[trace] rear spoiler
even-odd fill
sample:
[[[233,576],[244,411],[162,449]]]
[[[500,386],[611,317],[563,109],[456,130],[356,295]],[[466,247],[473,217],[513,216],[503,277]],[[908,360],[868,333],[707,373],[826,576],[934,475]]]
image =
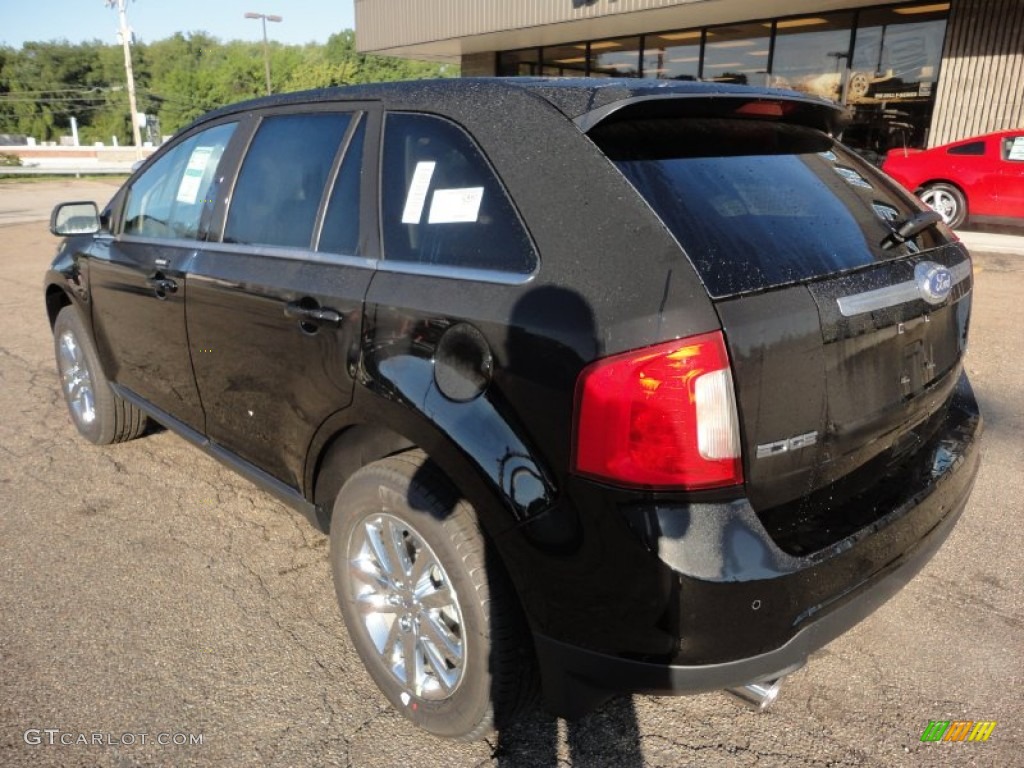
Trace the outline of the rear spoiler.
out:
[[[815,128],[831,135],[839,135],[849,122],[852,113],[848,109],[824,100],[812,100],[796,93],[775,92],[770,94],[731,93],[707,94],[658,94],[640,95],[615,101],[579,115],[573,121],[585,134],[600,124],[609,124],[623,120],[706,117],[723,118],[730,117],[769,120]]]

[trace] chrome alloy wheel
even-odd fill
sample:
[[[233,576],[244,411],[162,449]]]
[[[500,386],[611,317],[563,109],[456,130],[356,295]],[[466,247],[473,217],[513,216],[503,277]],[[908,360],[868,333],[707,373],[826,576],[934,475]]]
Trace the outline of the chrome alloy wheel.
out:
[[[959,202],[954,196],[944,189],[938,188],[932,188],[924,191],[921,195],[921,200],[929,206],[939,214],[947,225],[951,225],[957,218],[959,211]]]
[[[90,374],[86,363],[84,350],[80,346],[74,334],[69,330],[65,330],[60,337],[58,352],[59,367],[62,384],[66,398],[76,422],[83,425],[92,424],[96,418],[95,398]]]
[[[392,515],[377,512],[368,516],[353,530],[347,549],[352,597],[361,617],[367,633],[385,667],[404,689],[403,702],[407,693],[428,700],[444,700],[452,695],[463,679],[466,650],[463,617],[455,590],[448,575],[433,551],[410,524]]]

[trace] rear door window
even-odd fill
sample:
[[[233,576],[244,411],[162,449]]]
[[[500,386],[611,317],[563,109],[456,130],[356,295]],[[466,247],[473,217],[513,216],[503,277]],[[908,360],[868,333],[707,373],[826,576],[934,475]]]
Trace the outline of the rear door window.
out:
[[[762,120],[716,119],[633,120],[598,126],[589,134],[641,194],[681,244],[713,297],[753,291],[863,267],[902,254],[901,250],[881,247],[896,223],[921,210],[872,167],[820,131]],[[937,228],[928,228],[907,245],[920,251],[946,242]]]
[[[314,227],[328,176],[351,117],[346,113],[321,113],[273,115],[262,120],[243,161],[232,197],[223,239],[231,243],[307,248],[311,247]]]
[[[403,113],[390,113],[385,123],[382,196],[382,211],[385,258],[389,261],[527,274],[533,271],[537,262],[531,240],[496,175],[474,141],[459,127],[450,121],[431,115]]]

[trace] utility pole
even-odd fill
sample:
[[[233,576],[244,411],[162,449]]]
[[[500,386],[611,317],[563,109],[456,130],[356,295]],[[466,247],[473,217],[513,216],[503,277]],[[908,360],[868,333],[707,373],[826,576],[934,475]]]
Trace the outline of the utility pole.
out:
[[[130,47],[132,39],[132,33],[128,25],[126,11],[126,0],[106,0],[108,7],[117,6],[119,15],[119,36],[123,46],[129,103],[134,146],[136,151],[136,158],[140,158],[141,138],[136,101],[135,87]]]
[[[263,49],[265,68],[266,86],[266,92],[268,96],[272,94],[271,79],[271,75],[266,24],[267,21],[276,22],[282,22],[284,18],[278,15],[257,13],[253,12],[247,12],[243,15],[247,19],[259,19],[262,21]]]

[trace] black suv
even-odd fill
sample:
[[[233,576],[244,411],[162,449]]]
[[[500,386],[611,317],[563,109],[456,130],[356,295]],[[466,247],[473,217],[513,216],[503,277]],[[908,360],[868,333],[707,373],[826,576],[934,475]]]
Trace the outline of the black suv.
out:
[[[100,213],[91,202],[58,206],[50,228],[67,239],[44,280],[64,394],[79,432],[96,445],[135,438],[154,419],[234,468],[329,531],[335,588],[353,643],[384,694],[407,717],[435,734],[474,739],[515,714],[539,684],[556,714],[578,716],[618,692],[688,693],[733,687],[761,704],[774,698],[778,680],[894,594],[935,553],[963,510],[977,474],[981,418],[963,367],[973,293],[969,254],[933,212],[834,140],[844,117],[834,105],[789,92],[716,84],[609,80],[467,79],[354,87],[272,97],[221,109],[194,122],[147,161]]]

